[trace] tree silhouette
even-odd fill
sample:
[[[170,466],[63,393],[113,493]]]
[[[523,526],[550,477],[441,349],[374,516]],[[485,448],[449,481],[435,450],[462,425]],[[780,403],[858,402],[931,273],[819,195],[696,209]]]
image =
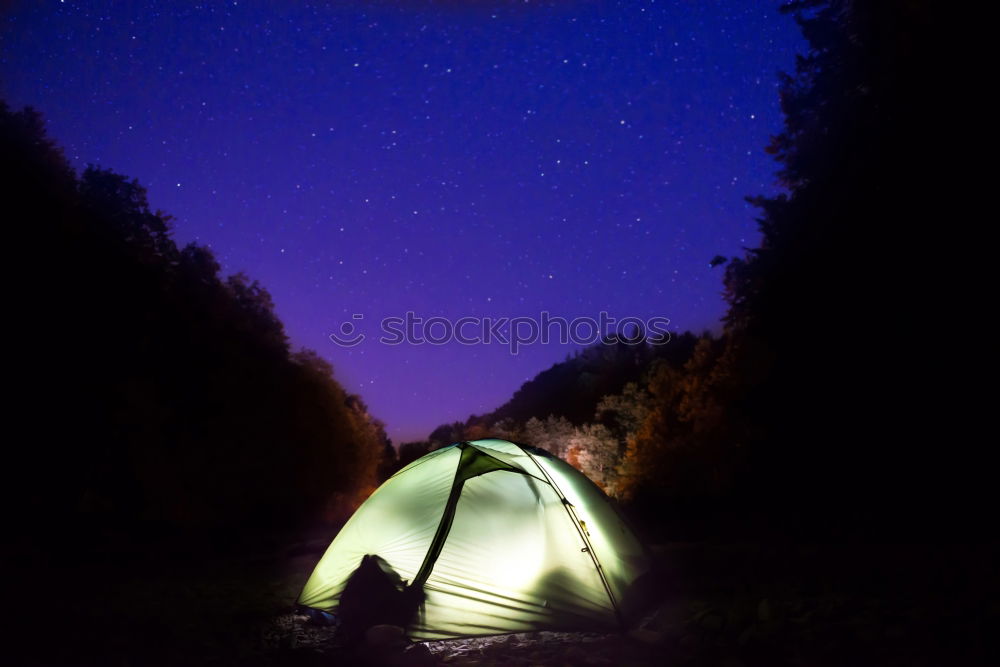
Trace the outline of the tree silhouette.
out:
[[[794,13],[810,46],[807,54],[798,58],[795,73],[781,76],[781,103],[786,126],[768,147],[781,166],[779,176],[787,194],[749,198],[760,210],[761,245],[727,265],[725,292],[730,304],[726,327],[736,363],[748,383],[734,410],[747,418],[753,438],[743,492],[800,529],[834,526],[843,532],[927,531],[943,504],[928,501],[927,485],[943,482],[919,445],[942,425],[927,422],[940,407],[930,404],[927,378],[937,372],[915,334],[921,327],[917,314],[941,303],[941,286],[916,273],[912,262],[929,251],[918,227],[936,219],[940,199],[934,177],[940,156],[926,140],[928,129],[940,126],[926,89],[935,51],[929,2],[860,3],[841,0],[789,2],[782,10]],[[942,521],[933,530],[947,529]]]
[[[17,426],[32,438],[14,450],[10,464],[17,477],[5,489],[19,509],[12,531],[50,533],[49,526],[59,525],[58,539],[77,528],[87,539],[113,532],[128,540],[144,525],[188,531],[225,527],[227,535],[293,525],[320,516],[333,497],[348,505],[373,488],[389,439],[359,397],[350,395],[334,380],[331,366],[311,351],[292,352],[267,290],[241,273],[224,279],[210,250],[193,244],[179,250],[171,236],[169,215],[153,211],[138,181],[91,165],[77,178],[58,148],[47,139],[41,117],[31,109],[15,112],[0,103],[0,177],[4,185],[8,241],[21,255],[37,257],[35,269],[17,274],[11,328],[20,345],[10,369]]]

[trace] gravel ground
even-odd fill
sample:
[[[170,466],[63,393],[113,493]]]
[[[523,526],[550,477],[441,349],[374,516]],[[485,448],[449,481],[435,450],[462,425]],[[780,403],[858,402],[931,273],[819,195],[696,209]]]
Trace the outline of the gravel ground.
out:
[[[913,545],[832,545],[671,543],[655,549],[663,584],[651,589],[660,606],[630,635],[545,632],[410,644],[394,642],[391,633],[380,643],[354,651],[335,645],[333,628],[316,626],[293,613],[294,600],[319,557],[318,548],[252,559],[244,551],[232,557],[182,559],[150,549],[128,556],[77,558],[7,558],[9,603],[1,625],[11,638],[4,643],[4,664],[118,667],[264,667],[488,665],[524,667],[595,665],[698,667],[917,667],[1000,665],[996,639],[1000,625],[999,551],[996,547]]]
[[[296,654],[303,661],[307,656],[319,664],[356,664],[419,667],[434,665],[452,665],[456,667],[479,667],[596,666],[631,665],[642,667],[662,664],[662,633],[650,628],[660,618],[656,613],[644,620],[644,627],[628,635],[549,631],[427,642],[411,642],[394,635],[390,626],[381,626],[363,646],[350,650],[336,644],[333,628],[311,625],[306,617],[289,613],[277,616],[265,632],[264,645],[269,650]]]

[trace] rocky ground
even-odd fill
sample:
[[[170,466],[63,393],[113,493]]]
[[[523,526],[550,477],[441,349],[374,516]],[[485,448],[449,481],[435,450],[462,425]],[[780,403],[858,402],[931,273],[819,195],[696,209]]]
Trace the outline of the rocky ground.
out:
[[[1000,621],[1000,601],[988,591],[996,591],[995,549],[914,545],[829,545],[669,544],[654,549],[663,575],[656,602],[639,625],[628,634],[542,632],[411,644],[390,632],[377,635],[355,652],[336,647],[331,629],[312,626],[304,618],[287,613],[272,619],[270,644],[294,654],[314,656],[319,664],[357,664],[417,667],[433,665],[555,667],[596,665],[760,667],[923,666],[999,664],[991,638]]]
[[[351,651],[338,645],[332,629],[311,625],[304,616],[284,614],[275,618],[267,633],[266,643],[274,650],[306,655],[317,664],[359,664],[392,667],[428,667],[434,665],[448,665],[456,667],[539,667],[635,665],[643,667],[663,664],[663,656],[659,646],[662,635],[648,628],[627,635],[568,632],[540,632],[417,643],[402,638],[401,629],[388,626],[379,626],[370,631],[365,644]]]
[[[429,665],[547,667],[598,665],[712,667],[926,667],[1000,664],[995,638],[1000,634],[1000,596],[998,585],[1000,554],[996,547],[907,545],[665,544],[655,550],[661,577],[654,604],[640,626],[627,635],[547,632],[420,643],[405,642],[391,627],[355,651],[338,646],[331,628],[312,625],[293,613],[293,602],[328,540],[290,549],[241,550],[225,557],[183,556],[146,548],[130,554],[60,555],[44,561],[42,553],[5,561],[8,596],[0,628],[7,632],[5,665],[95,665],[119,667],[229,665],[425,667]]]

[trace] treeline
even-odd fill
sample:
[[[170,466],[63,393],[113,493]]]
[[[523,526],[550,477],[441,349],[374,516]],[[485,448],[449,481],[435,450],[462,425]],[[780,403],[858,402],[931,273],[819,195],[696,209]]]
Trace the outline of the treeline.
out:
[[[400,448],[399,465],[403,465],[426,452],[452,442],[487,437],[502,437],[543,448],[574,464],[610,495],[629,501],[652,494],[679,496],[713,494],[727,488],[734,457],[724,444],[735,434],[717,434],[713,445],[706,438],[710,431],[725,429],[728,422],[718,405],[722,398],[716,394],[730,378],[723,376],[721,356],[727,351],[727,339],[689,333],[674,336],[667,342],[630,344],[613,338],[575,353],[572,357],[551,367],[523,385],[507,403],[487,415],[472,415],[464,422],[445,424],[434,430],[426,441],[404,443]]]
[[[170,217],[151,209],[144,189],[133,179],[91,165],[78,176],[45,133],[42,117],[30,108],[15,112],[0,102],[0,158],[3,170],[6,247],[16,269],[7,282],[10,311],[7,385],[12,417],[5,466],[11,516],[7,534],[47,531],[57,538],[73,527],[130,535],[140,528],[223,529],[225,534],[299,525],[323,512],[340,512],[376,484],[379,464],[391,448],[381,423],[372,417],[360,397],[347,393],[333,377],[331,366],[310,350],[292,351],[266,289],[243,274],[224,277],[210,249],[194,244],[179,248],[171,236]]]
[[[724,291],[729,307],[720,338],[680,336],[655,360],[647,349],[592,349],[539,375],[495,413],[438,428],[425,446],[486,434],[508,435],[558,452],[635,509],[684,531],[758,533],[763,530],[818,538],[935,539],[947,535],[969,539],[995,533],[982,508],[992,485],[969,430],[963,389],[926,331],[929,313],[950,312],[947,285],[949,229],[942,228],[946,196],[938,186],[943,161],[941,102],[929,83],[936,48],[929,2],[856,3],[843,0],[805,0],[786,4],[782,10],[794,14],[810,47],[791,74],[782,74],[780,95],[786,125],[767,148],[778,162],[783,195],[747,198],[759,209],[760,246],[726,262]]]

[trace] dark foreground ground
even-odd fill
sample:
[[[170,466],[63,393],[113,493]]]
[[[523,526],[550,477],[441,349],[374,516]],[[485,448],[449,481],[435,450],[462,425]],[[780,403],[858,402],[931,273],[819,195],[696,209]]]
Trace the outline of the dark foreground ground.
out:
[[[126,557],[77,556],[71,544],[64,544],[61,554],[35,557],[23,554],[5,563],[5,630],[4,654],[23,665],[340,665],[388,664],[399,665],[718,665],[722,667],[804,665],[1000,665],[1000,601],[997,597],[997,548],[978,546],[882,545],[788,545],[671,543],[653,549],[664,574],[655,605],[630,636],[547,632],[372,649],[351,652],[335,647],[328,629],[314,627],[292,613],[292,602],[325,546],[325,538],[286,547],[243,548],[235,554],[206,557],[139,549]]]

